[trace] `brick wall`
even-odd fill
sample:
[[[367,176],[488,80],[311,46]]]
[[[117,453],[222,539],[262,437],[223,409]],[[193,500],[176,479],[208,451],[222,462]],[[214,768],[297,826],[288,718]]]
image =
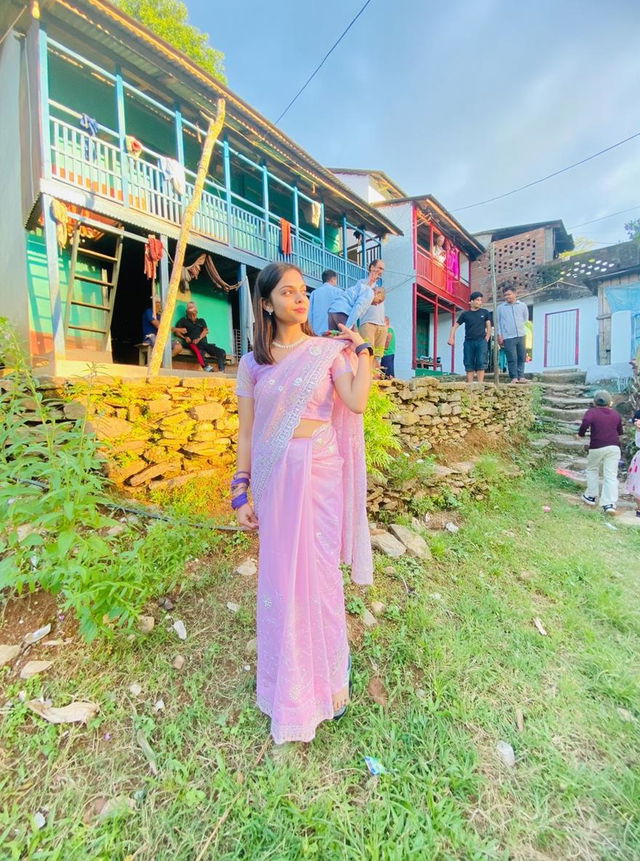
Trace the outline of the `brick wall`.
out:
[[[504,283],[508,282],[521,289],[528,287],[529,276],[535,266],[550,262],[552,257],[547,248],[546,228],[542,227],[537,229],[493,242],[495,254],[496,279],[499,291]],[[481,290],[487,299],[492,292],[489,249],[471,264],[473,290]]]

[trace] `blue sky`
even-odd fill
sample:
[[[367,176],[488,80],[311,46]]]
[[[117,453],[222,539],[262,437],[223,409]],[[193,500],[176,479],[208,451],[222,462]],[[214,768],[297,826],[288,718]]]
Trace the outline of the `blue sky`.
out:
[[[504,192],[577,161],[640,130],[640,5],[637,0],[539,0],[535,3],[501,0],[373,0],[280,125],[283,130],[326,166],[377,168],[383,170],[409,194],[433,193],[471,231],[560,217],[575,236],[589,237],[601,246],[625,239],[623,222],[640,216],[640,137],[555,179],[491,204],[455,213],[455,209]],[[209,34],[211,44],[225,53],[229,86],[273,122],[360,7],[364,0],[285,0],[272,4],[257,0],[186,0],[192,23]],[[633,206],[632,212],[580,227],[573,226]]]

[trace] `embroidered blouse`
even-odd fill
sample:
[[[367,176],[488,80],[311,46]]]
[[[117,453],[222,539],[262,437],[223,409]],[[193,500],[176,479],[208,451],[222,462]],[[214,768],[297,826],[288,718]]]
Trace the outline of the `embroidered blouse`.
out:
[[[334,381],[340,376],[348,372],[353,372],[348,355],[343,350],[333,362],[327,374],[314,391],[311,399],[307,405],[301,419],[326,422],[330,421],[333,409],[334,391]],[[244,355],[239,361],[236,384],[236,394],[240,397],[254,398],[254,385],[263,380],[269,385],[269,372],[273,369],[274,365],[260,365],[255,361],[253,351]]]

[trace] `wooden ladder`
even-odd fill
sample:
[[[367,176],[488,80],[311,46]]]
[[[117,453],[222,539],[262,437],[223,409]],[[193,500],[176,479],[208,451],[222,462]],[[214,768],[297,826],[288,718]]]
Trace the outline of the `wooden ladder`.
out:
[[[68,293],[65,311],[64,329],[65,339],[71,330],[102,335],[101,349],[106,349],[108,345],[123,248],[123,234],[116,234],[113,254],[106,254],[79,246],[80,230],[76,228],[73,235],[70,272]],[[72,306],[87,308],[102,312],[102,328],[95,328],[70,323]],[[77,262],[79,256],[103,263],[101,279],[77,274]],[[101,296],[99,302],[88,302],[75,297],[77,282],[100,285]]]

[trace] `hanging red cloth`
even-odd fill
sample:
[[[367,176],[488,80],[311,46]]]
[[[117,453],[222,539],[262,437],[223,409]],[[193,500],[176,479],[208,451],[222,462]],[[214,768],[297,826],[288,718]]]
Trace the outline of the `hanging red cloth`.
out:
[[[292,254],[293,250],[291,232],[291,224],[286,219],[282,218],[280,223],[281,231],[281,237],[280,250],[283,255],[288,255]]]
[[[145,246],[144,269],[145,276],[155,282],[158,262],[162,259],[163,251],[162,241],[153,235],[149,235]]]

